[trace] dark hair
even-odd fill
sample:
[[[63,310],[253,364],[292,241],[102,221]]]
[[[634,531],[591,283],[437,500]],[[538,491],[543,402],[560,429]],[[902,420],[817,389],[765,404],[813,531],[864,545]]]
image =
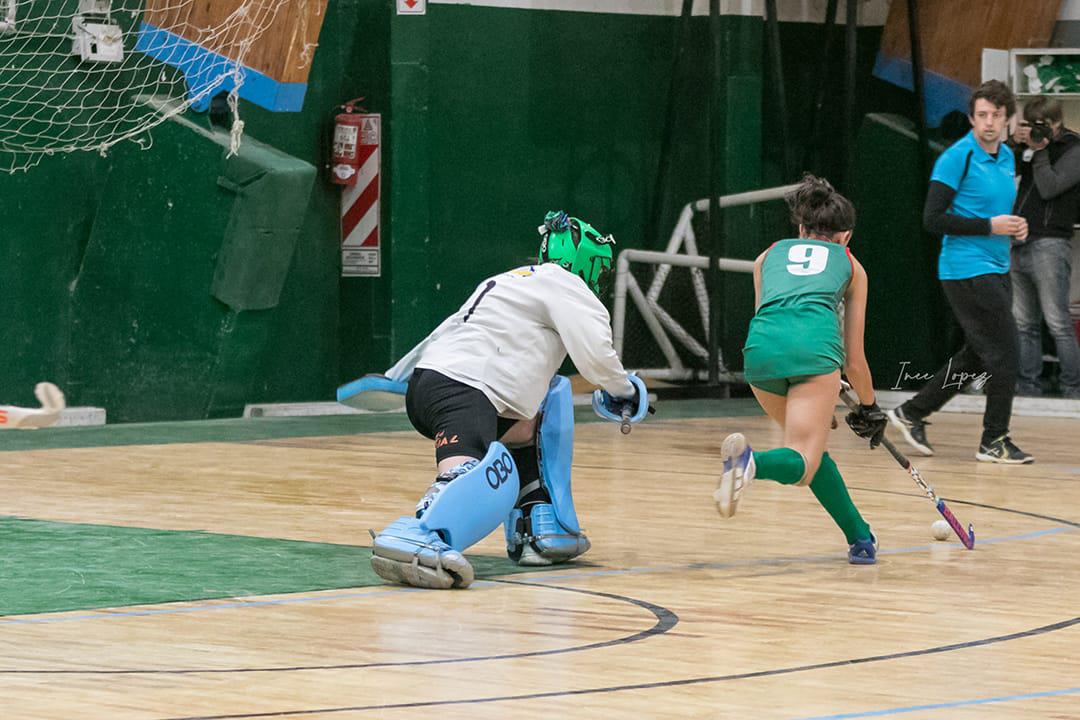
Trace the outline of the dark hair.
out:
[[[1014,115],[1016,111],[1016,100],[1012,91],[1002,82],[998,80],[988,80],[981,85],[972,93],[968,107],[968,116],[973,118],[975,104],[978,99],[984,99],[990,102],[996,107],[1004,107],[1006,111],[1006,118]]]
[[[1045,120],[1052,122],[1061,122],[1063,119],[1063,111],[1061,102],[1057,99],[1045,96],[1038,96],[1025,103],[1023,110],[1024,120],[1030,122]]]
[[[784,197],[791,211],[791,220],[793,224],[802,226],[808,234],[831,235],[853,229],[857,217],[853,204],[845,197],[836,191],[827,180],[805,173],[799,185]]]

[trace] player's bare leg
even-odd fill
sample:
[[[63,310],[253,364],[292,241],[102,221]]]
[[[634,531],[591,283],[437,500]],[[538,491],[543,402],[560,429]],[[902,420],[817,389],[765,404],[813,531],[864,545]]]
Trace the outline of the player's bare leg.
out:
[[[849,545],[849,561],[855,564],[873,564],[876,560],[876,540],[852,502],[835,463],[827,452],[827,442],[839,390],[840,375],[837,371],[827,375],[815,376],[791,386],[786,396],[752,388],[764,411],[784,429],[785,446],[764,452],[753,452],[742,434],[734,434],[726,440],[722,451],[725,473],[715,494],[719,512],[726,517],[734,513],[741,492],[755,476],[784,484],[809,486],[815,497],[843,531]]]

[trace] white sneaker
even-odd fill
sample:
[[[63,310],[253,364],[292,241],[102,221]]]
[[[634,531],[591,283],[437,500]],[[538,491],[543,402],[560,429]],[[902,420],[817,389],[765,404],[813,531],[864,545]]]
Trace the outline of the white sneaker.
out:
[[[930,424],[924,420],[913,420],[905,415],[901,405],[888,411],[886,414],[893,427],[900,431],[908,444],[922,454],[926,456],[932,456],[935,452],[926,437],[925,427]]]
[[[728,436],[723,442],[721,453],[723,471],[716,489],[713,494],[719,514],[726,519],[735,514],[741,495],[754,479],[755,467],[752,450],[741,433],[735,433]]]

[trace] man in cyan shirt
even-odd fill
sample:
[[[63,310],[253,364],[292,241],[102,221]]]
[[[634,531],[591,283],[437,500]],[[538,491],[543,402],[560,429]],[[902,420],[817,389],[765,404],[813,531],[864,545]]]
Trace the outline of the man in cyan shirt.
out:
[[[1016,194],[1014,156],[1004,142],[1006,124],[1017,108],[1012,92],[999,80],[981,84],[969,100],[969,118],[973,130],[942,153],[934,167],[924,211],[924,225],[929,232],[943,235],[938,271],[947,300],[963,332],[966,343],[914,397],[888,413],[892,423],[912,446],[927,456],[934,454],[925,432],[925,418],[942,407],[969,379],[985,378],[986,401],[982,437],[975,457],[980,461],[1015,464],[1030,463],[1035,458],[1019,449],[1009,438],[1009,425],[1018,369],[1018,333],[1011,310],[1010,253],[1012,239],[1023,240],[1028,233],[1025,219],[1011,214]]]

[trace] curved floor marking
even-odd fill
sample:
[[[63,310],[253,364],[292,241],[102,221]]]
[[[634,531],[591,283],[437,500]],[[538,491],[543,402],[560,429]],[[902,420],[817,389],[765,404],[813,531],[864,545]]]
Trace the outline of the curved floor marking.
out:
[[[783,675],[846,666],[873,663],[936,654],[988,645],[1045,634],[1080,624],[1080,616],[1020,632],[976,640],[916,650],[753,672],[593,688],[451,700],[438,700],[389,704],[322,708],[303,710],[162,718],[161,720],[243,720],[272,717],[298,717],[322,714],[414,708],[424,708],[579,696],[683,686]]]
[[[341,594],[293,597],[270,600],[239,601],[228,603],[213,600],[209,604],[110,612],[19,617],[8,619],[0,618],[0,625],[55,623],[105,620],[133,617],[189,613],[318,602],[327,602],[406,592],[431,592],[416,588],[396,587]],[[808,564],[835,561],[840,554],[819,556],[798,556],[762,559],[731,563],[696,563],[674,566],[652,566],[648,567],[583,570],[567,574],[550,573],[543,576],[543,582],[618,574],[657,572],[672,572],[701,569],[727,569],[735,567],[776,566],[798,563]],[[947,502],[1003,512],[1043,520],[1072,528],[1080,529],[1080,523],[1042,514],[945,497]],[[977,545],[1019,541],[1066,531],[1060,527],[1047,530],[989,539],[977,538]],[[919,493],[851,486],[851,490],[908,497],[925,498]],[[941,547],[940,542],[933,545],[881,549],[880,554],[888,555],[924,551],[934,546]],[[960,547],[958,542],[945,545]],[[488,581],[477,581],[477,586]]]
[[[551,581],[611,575],[722,569],[741,567],[771,567],[789,564],[835,562],[836,555],[763,559],[732,563],[698,563],[675,566],[657,566],[622,569],[605,569],[539,577],[535,581],[491,580],[482,582],[546,588],[608,598],[637,605],[650,611],[658,619],[653,627],[645,631],[612,640],[566,648],[498,655],[432,660],[284,667],[201,669],[112,670],[48,670],[0,669],[0,675],[92,675],[213,674],[373,668],[378,667],[434,665],[521,658],[577,652],[633,642],[666,632],[678,622],[677,614],[665,608],[634,598],[597,591],[551,585]],[[265,605],[282,605],[303,602],[330,601],[404,592],[429,592],[413,588],[397,588],[368,592],[188,607],[49,618],[23,618],[7,621],[0,621],[0,625],[112,618],[250,607]],[[1072,528],[1080,528],[1080,523],[1035,513],[958,500],[948,500],[957,504],[964,504],[1011,513],[1062,524],[1068,528],[1053,528],[983,541],[983,543],[1023,540],[1064,532]],[[931,546],[883,550],[881,554],[897,554],[928,550]],[[872,492],[920,497],[911,493],[868,489]]]
[[[214,600],[198,605],[150,608],[137,610],[4,618],[0,618],[0,626],[11,625],[44,624],[110,620],[125,618],[177,614],[184,614],[298,604],[329,602],[390,595],[401,593],[432,592],[424,589],[405,587],[381,587],[374,590],[310,596],[292,596],[278,599],[225,602]],[[719,563],[692,563],[677,565],[659,565],[625,568],[588,568],[566,573],[550,571],[536,577],[532,584],[545,584],[549,582],[616,575],[682,572],[697,570],[723,570],[739,568],[774,567],[797,564],[809,565],[835,562],[843,557],[842,553],[807,556],[788,556]],[[1069,527],[1054,528],[995,538],[979,538],[976,546],[1021,541],[1068,532],[1075,528],[1080,528],[1080,524],[1025,512],[985,506],[994,509],[1031,516],[1064,524]],[[962,547],[959,542],[939,543],[901,548],[885,548],[879,551],[880,555],[909,554],[942,547]],[[477,587],[506,580],[479,580],[473,585]],[[8,672],[0,668],[0,674]]]
[[[951,503],[975,507],[1044,520],[1051,522],[1076,528],[1080,528],[1080,522],[1076,522],[1043,514],[988,504],[941,496],[947,503]],[[925,494],[913,492],[906,492],[857,486],[849,486],[849,489],[872,493],[896,495],[906,497],[915,497],[927,499]]]
[[[233,668],[143,669],[52,670],[6,669],[0,670],[0,675],[174,675],[292,672],[310,670],[334,670],[453,664],[544,656],[579,652],[633,643],[666,633],[677,625],[679,618],[674,612],[661,606],[642,600],[612,593],[514,580],[492,580],[487,582],[511,585],[516,585],[588,595],[635,605],[649,611],[657,620],[650,628],[633,634],[609,640],[562,648],[505,654],[444,659],[281,667]]]

